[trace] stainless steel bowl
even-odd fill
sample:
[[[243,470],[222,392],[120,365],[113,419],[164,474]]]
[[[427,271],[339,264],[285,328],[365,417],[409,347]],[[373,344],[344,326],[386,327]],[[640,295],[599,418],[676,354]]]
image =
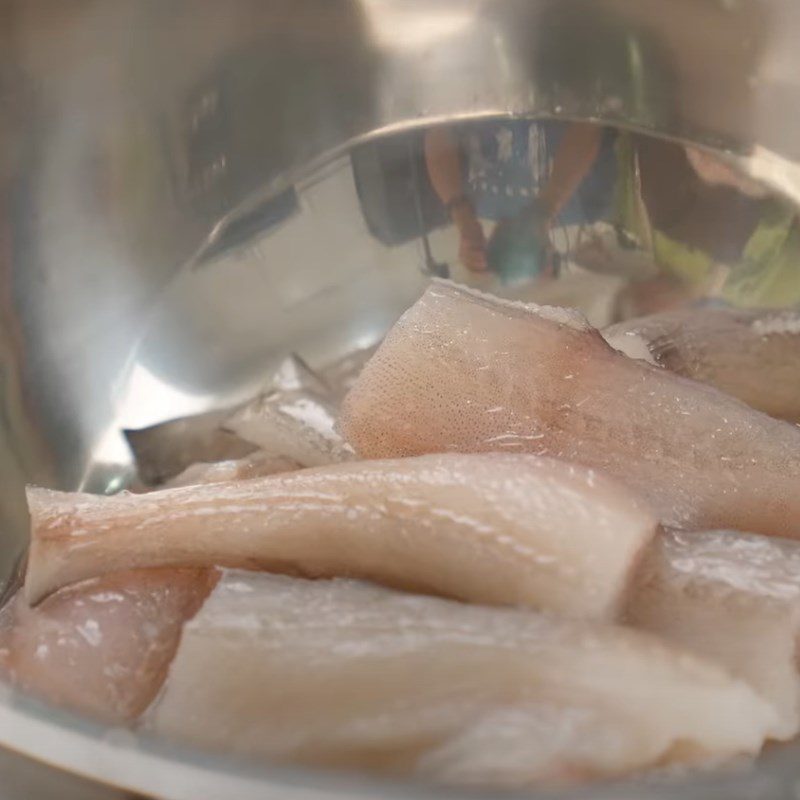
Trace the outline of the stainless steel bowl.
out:
[[[574,268],[575,242],[568,225],[554,231],[554,245],[566,267],[549,283],[501,282],[496,275],[473,275],[458,264],[458,240],[435,193],[424,156],[426,133],[441,125],[459,133],[479,121],[528,117],[590,122],[704,148],[788,203],[800,199],[800,7],[795,0],[231,0],[224,4],[207,0],[4,0],[0,5],[0,377],[0,582],[8,582],[27,541],[24,483],[111,493],[132,477],[131,456],[121,431],[233,403],[257,388],[272,364],[292,350],[316,366],[376,341],[437,270],[499,292],[581,306],[598,325],[626,314],[625,291],[636,279],[628,253],[613,250],[604,267]],[[121,790],[94,788],[98,796],[217,797],[424,797],[429,789],[263,767],[187,752],[125,732],[107,731],[4,689],[0,694],[0,746]],[[797,797],[797,750],[791,747],[772,752],[740,773],[582,791],[575,797]],[[33,763],[4,754],[3,773],[44,797],[52,784]]]

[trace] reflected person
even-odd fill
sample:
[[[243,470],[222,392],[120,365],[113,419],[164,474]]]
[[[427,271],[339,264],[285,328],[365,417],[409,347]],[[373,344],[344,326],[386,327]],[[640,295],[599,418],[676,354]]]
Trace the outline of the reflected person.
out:
[[[553,225],[587,225],[610,216],[616,171],[613,132],[588,123],[564,123],[546,120],[505,119],[431,128],[424,137],[425,159],[430,181],[459,233],[459,261],[471,271],[492,270],[508,281],[552,274],[553,263],[550,231]],[[484,231],[484,220],[492,225],[488,237]]]
[[[647,313],[679,304],[711,298],[720,303],[738,307],[779,307],[800,304],[800,234],[796,209],[789,203],[765,191],[763,187],[739,175],[718,157],[700,149],[643,135],[621,134],[618,142],[619,170],[616,214],[618,227],[632,234],[638,243],[648,249],[658,269],[657,277],[633,286],[636,313]]]

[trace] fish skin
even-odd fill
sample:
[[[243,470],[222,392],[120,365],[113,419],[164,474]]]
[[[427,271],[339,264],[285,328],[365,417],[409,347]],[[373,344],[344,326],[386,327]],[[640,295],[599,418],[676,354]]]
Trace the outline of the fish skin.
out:
[[[630,575],[658,527],[652,512],[625,488],[590,470],[554,460],[519,454],[443,454],[410,459],[343,464],[244,481],[167,490],[141,495],[122,494],[104,497],[28,489],[32,538],[25,584],[26,597],[32,604],[61,586],[123,568],[165,566],[222,566],[296,573],[312,576],[350,576],[475,602],[533,606],[577,617],[612,618],[619,612]]]
[[[209,749],[223,749],[278,761],[416,775],[447,782],[497,785],[574,777],[609,777],[659,763],[756,752],[777,723],[775,711],[745,684],[714,665],[663,644],[658,638],[622,627],[566,620],[517,609],[490,608],[407,594],[343,579],[310,581],[263,574],[227,572],[198,615],[188,624],[162,693],[142,719],[143,728]],[[510,763],[498,751],[468,770],[464,758],[486,732],[501,723],[505,731],[505,750],[541,747],[543,722],[548,722],[551,739],[562,738],[550,752]],[[564,712],[581,718],[553,724]],[[508,731],[509,717],[516,718],[517,731]],[[595,731],[605,739],[590,745]]]
[[[625,321],[604,329],[602,333],[611,346],[634,357],[641,357],[642,348],[654,363],[680,375],[714,386],[758,410],[793,423],[800,422],[800,313],[793,310],[754,310],[702,308],[668,312]]]
[[[433,452],[528,452],[569,460],[606,472],[645,498],[665,525],[686,529],[730,528],[786,537],[800,538],[800,429],[754,410],[714,388],[627,357],[610,347],[599,333],[572,311],[502,301],[442,281],[434,281],[418,302],[396,323],[344,402],[338,427],[361,458],[397,458]]]

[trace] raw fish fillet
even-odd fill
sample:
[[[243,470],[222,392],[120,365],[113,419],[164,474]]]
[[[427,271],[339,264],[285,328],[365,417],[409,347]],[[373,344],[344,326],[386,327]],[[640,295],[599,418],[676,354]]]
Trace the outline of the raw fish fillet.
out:
[[[553,702],[521,702],[492,709],[467,722],[447,740],[423,754],[415,765],[415,773],[440,783],[451,785],[506,789],[523,788],[532,784],[557,785],[570,784],[618,775],[648,767],[664,758],[638,739],[639,725],[636,716],[590,704],[559,699]],[[679,763],[665,765],[669,769],[688,768]]]
[[[139,430],[125,430],[124,434],[135,456],[139,477],[146,486],[156,486],[174,477],[197,462],[214,462],[245,457],[256,450],[256,446],[221,428],[222,423],[231,416],[232,410],[228,409],[181,418]]]
[[[241,459],[216,462],[212,463],[196,463],[189,467],[166,483],[164,488],[175,488],[200,484],[209,484],[248,479],[287,472],[298,469],[300,465],[290,459],[278,456],[271,456],[261,451],[257,451],[251,455]]]
[[[718,390],[627,357],[612,349],[575,311],[502,301],[437,280],[392,329],[345,401],[339,425],[345,437],[362,458],[386,458],[447,451],[476,452],[498,450],[554,456],[606,471],[646,498],[664,522],[674,527],[697,529],[728,528],[800,538],[800,429],[755,411]]]
[[[209,571],[197,569],[169,570],[159,569],[120,573],[85,582],[58,592],[35,608],[30,608],[19,592],[0,613],[0,652],[3,671],[14,685],[58,705],[112,722],[132,721],[150,704],[161,686],[168,667],[176,651],[183,623],[196,612],[211,589],[215,578]]]
[[[528,605],[579,617],[612,618],[619,609],[628,578],[656,529],[656,521],[625,488],[587,469],[553,460],[518,454],[448,455],[399,460],[351,463],[240,482],[172,489],[143,495],[122,494],[106,497],[28,489],[33,532],[24,591],[32,604],[62,585],[125,568],[163,566],[220,566],[296,572],[312,576],[350,576],[476,602]]]
[[[723,769],[729,772],[751,765],[753,756],[713,755],[675,751],[663,758],[654,753],[649,762],[637,739],[637,722],[634,716],[568,700],[564,702],[521,703],[490,711],[464,727],[441,745],[424,754],[417,763],[414,773],[447,785],[510,790],[531,787],[563,788],[615,776],[637,777],[640,787],[684,780],[713,770],[719,776]]]
[[[800,729],[800,678],[797,660],[800,625],[800,546],[797,542],[727,531],[685,533],[664,532],[648,552],[629,603],[627,619],[631,624],[655,633],[683,647],[720,663],[735,676],[746,681],[773,705],[781,719],[780,738],[792,738]]]
[[[309,764],[422,774],[433,779],[499,785],[545,779],[617,775],[660,762],[756,752],[777,723],[774,711],[752,689],[713,665],[632,629],[562,620],[516,609],[495,609],[406,594],[346,580],[310,581],[252,573],[226,573],[197,616],[187,625],[163,691],[143,719],[145,727],[207,748],[223,748],[258,756]],[[498,750],[466,757],[492,729],[502,738],[506,764]],[[543,748],[544,726],[550,731],[550,742]]]
[[[663,313],[624,322],[605,329],[602,334],[611,346],[633,357],[643,357],[680,375],[710,384],[767,414],[794,422],[800,421],[800,314],[796,311],[757,311],[705,308]]]
[[[334,429],[334,422],[338,412],[336,398],[330,386],[297,356],[291,356],[280,368],[270,390],[236,411],[225,422],[224,427],[241,438],[256,445],[271,455],[285,457],[305,467],[320,466],[352,459],[352,452]]]

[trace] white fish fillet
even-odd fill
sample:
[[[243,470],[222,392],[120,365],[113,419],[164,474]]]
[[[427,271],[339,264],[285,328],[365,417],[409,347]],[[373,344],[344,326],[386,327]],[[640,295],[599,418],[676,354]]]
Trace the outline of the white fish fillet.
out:
[[[200,462],[192,465],[166,483],[163,488],[175,488],[203,484],[209,484],[248,479],[293,471],[300,468],[298,464],[290,459],[279,456],[271,456],[261,451],[257,451],[251,455],[241,459],[206,463]]]
[[[800,538],[800,429],[757,412],[716,389],[620,355],[578,316],[567,311],[505,302],[437,280],[392,329],[343,404],[340,430],[362,458],[385,458],[446,451],[477,452],[497,450],[546,454],[606,471],[645,497],[665,523],[675,527],[699,529],[730,528]]]
[[[63,585],[122,568],[161,566],[222,566],[298,572],[313,576],[351,576],[477,602],[529,605],[580,617],[612,618],[619,609],[630,573],[657,528],[655,519],[626,489],[592,471],[557,461],[516,454],[450,455],[345,464],[242,482],[189,487],[140,495],[90,496],[35,489],[27,491],[33,531],[24,590],[32,603]]]
[[[723,665],[734,675],[748,682],[773,705],[781,719],[780,738],[792,738],[800,728],[800,678],[797,660],[800,629],[800,546],[797,542],[727,531],[685,533],[665,532],[651,548],[642,567],[629,603],[627,619],[633,625],[652,632]]]
[[[280,366],[270,390],[234,412],[225,422],[224,427],[241,438],[256,445],[272,456],[285,457],[305,467],[320,466],[352,459],[352,451],[333,428],[338,411],[334,392],[324,379],[315,373],[298,356],[292,355]]]
[[[559,785],[576,783],[633,772],[663,759],[663,754],[640,737],[640,724],[635,715],[596,706],[588,702],[558,700],[554,702],[521,702],[492,709],[471,719],[449,738],[421,756],[415,766],[416,773],[442,784],[503,789],[523,788],[532,784]],[[674,770],[680,765],[667,765]]]
[[[800,422],[800,314],[796,311],[717,309],[704,308],[663,313],[624,322],[605,329],[602,334],[611,346],[633,357],[645,357],[675,373],[712,385],[763,412],[793,422]]]
[[[561,620],[519,610],[495,609],[400,593],[350,581],[309,581],[251,573],[226,574],[198,615],[188,623],[163,691],[144,718],[145,727],[202,746],[303,763],[416,773],[450,782],[505,784],[566,777],[615,775],[659,762],[756,752],[776,723],[774,711],[748,687],[712,664],[662,644],[658,639],[629,629]],[[518,729],[497,731],[520,754],[530,747],[529,763],[503,764],[499,752],[486,753],[484,763],[463,758],[476,741],[513,715]],[[543,724],[552,725],[549,749],[542,750]]]
[[[182,570],[147,570],[114,574],[67,588],[50,597],[36,608],[30,608],[20,593],[0,612],[0,651],[3,670],[13,684],[50,702],[112,722],[132,721],[149,705],[160,688],[178,644],[183,622],[195,613],[213,586],[214,577],[208,570],[186,569]]]

